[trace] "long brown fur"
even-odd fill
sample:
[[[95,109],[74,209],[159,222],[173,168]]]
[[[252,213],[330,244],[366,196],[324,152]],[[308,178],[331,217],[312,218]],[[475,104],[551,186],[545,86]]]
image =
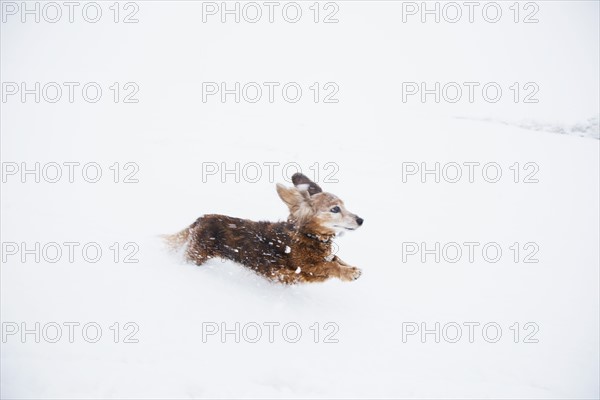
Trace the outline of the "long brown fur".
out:
[[[287,188],[277,184],[277,191],[281,198],[289,206],[290,214],[287,222],[258,222],[221,215],[212,214],[200,217],[189,227],[178,233],[167,237],[167,242],[173,250],[185,246],[185,255],[186,259],[199,265],[214,257],[231,260],[247,267],[268,279],[286,284],[310,282],[320,282],[333,277],[346,281],[356,280],[361,274],[360,269],[350,266],[332,253],[332,241],[338,230],[353,230],[362,225],[363,220],[345,209],[342,201],[332,194],[323,192],[319,186],[302,174],[295,174],[293,178],[294,188]]]

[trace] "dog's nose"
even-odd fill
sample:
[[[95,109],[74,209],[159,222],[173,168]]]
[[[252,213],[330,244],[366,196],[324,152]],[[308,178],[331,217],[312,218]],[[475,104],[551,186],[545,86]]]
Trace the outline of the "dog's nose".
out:
[[[358,217],[357,216],[356,221],[359,226],[362,225],[364,220],[362,218]]]

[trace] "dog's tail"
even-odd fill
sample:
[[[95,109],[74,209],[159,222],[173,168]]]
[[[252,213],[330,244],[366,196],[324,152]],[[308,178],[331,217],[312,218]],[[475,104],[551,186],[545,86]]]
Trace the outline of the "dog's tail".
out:
[[[186,227],[186,228],[177,233],[169,235],[161,235],[161,237],[164,241],[167,246],[171,251],[175,251],[179,250],[182,246],[188,242],[190,234],[191,227]]]

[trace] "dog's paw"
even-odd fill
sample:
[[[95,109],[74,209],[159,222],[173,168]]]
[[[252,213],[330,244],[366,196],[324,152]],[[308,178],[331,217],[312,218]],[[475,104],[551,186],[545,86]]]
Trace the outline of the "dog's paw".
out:
[[[341,276],[341,280],[346,282],[353,281],[357,279],[361,276],[362,272],[359,268],[355,267],[347,267],[343,269]]]

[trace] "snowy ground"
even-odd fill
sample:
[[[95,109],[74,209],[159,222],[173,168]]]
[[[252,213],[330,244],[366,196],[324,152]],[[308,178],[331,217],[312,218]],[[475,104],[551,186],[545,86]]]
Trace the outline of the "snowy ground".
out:
[[[100,102],[88,103],[77,94],[74,102],[19,101],[19,93],[1,102],[2,218],[1,323],[1,398],[549,398],[599,398],[599,251],[598,2],[538,2],[537,24],[513,23],[510,3],[502,3],[504,18],[499,22],[420,23],[417,17],[402,24],[402,3],[338,2],[337,24],[312,23],[311,3],[300,3],[305,17],[299,22],[219,23],[218,15],[202,24],[202,2],[138,2],[137,24],[113,23],[110,3],[101,3],[103,18],[98,22],[21,23],[14,15],[1,24],[1,82],[98,82],[104,90]],[[259,220],[285,220],[288,211],[275,193],[275,182],[286,183],[282,166],[294,161],[312,178],[316,168],[322,188],[343,198],[348,209],[366,219],[363,227],[338,239],[338,255],[364,272],[358,281],[287,287],[270,284],[234,263],[215,260],[205,267],[190,266],[163,248],[158,235],[178,231],[206,212]],[[497,82],[504,90],[501,101],[402,102],[402,82]],[[298,82],[304,90],[301,101],[219,102],[217,95],[202,103],[202,82]],[[20,163],[99,163],[103,177],[96,183],[85,182],[78,166],[71,184],[64,166],[58,183],[6,172]],[[431,249],[436,244],[480,242],[470,263],[465,245],[461,260],[451,264],[452,249],[439,261],[403,253],[403,243],[424,243]],[[262,177],[253,183],[218,174],[202,178],[203,163],[233,163],[262,165]],[[402,173],[414,165],[432,168],[437,161],[453,178],[457,162],[464,176],[456,184]],[[338,104],[313,103],[312,83],[336,82]],[[113,103],[111,84],[136,82],[138,104]],[[513,82],[538,84],[537,103],[513,102]],[[36,244],[60,243],[63,258],[52,264],[54,246],[38,261],[21,250]],[[481,171],[485,163],[497,163],[503,174],[497,183],[487,183]],[[98,262],[86,262],[80,248],[95,241],[103,252]],[[498,262],[487,262],[480,248],[496,242],[503,252]],[[240,337],[206,334],[213,327],[234,329],[238,322]],[[94,344],[94,327],[82,334],[85,323],[96,323],[103,335]],[[64,242],[80,242],[70,262]],[[433,332],[421,338],[422,322],[432,332],[439,322],[439,344]],[[478,162],[472,184],[467,177],[469,162]],[[39,344],[33,332],[21,337],[23,327],[34,331],[39,322]],[[265,163],[278,162],[271,180]],[[71,343],[67,324],[77,323]],[[118,184],[114,182],[114,162],[119,162]],[[55,323],[63,334],[54,344]],[[458,324],[463,335],[452,343]],[[252,343],[257,325],[263,335]],[[303,334],[291,344],[297,326]],[[321,8],[320,18],[334,10]],[[520,19],[532,10],[521,9]]]

